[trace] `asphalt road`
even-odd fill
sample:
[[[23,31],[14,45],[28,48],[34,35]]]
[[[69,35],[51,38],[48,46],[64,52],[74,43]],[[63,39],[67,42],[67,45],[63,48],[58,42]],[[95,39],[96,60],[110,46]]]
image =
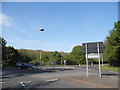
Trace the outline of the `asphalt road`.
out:
[[[6,68],[2,70],[2,74],[0,80],[0,84],[2,84],[2,88],[101,88],[96,85],[87,84],[87,83],[76,82],[70,79],[74,78],[72,77],[86,76],[86,67],[84,66],[78,67],[80,66],[76,66],[72,67],[42,67],[42,72],[40,68],[36,68],[28,70],[19,70],[15,68]],[[89,76],[90,76],[94,75],[99,76],[98,71],[98,66],[96,65],[92,66],[89,66]],[[106,71],[102,70],[102,75],[111,77],[112,78],[115,80],[119,79],[118,78],[117,73],[113,72]]]

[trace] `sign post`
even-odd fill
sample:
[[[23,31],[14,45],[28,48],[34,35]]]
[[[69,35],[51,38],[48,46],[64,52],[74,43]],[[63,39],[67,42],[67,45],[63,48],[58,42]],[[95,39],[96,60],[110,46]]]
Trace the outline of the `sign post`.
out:
[[[103,65],[103,53],[102,55],[102,67]]]
[[[101,74],[100,61],[101,57],[102,57],[104,57],[100,54],[103,53],[105,46],[103,42],[92,42],[90,43],[84,43],[82,44],[83,48],[83,53],[87,54],[86,55],[86,63],[87,75],[88,78],[88,60],[89,58],[92,59],[90,58],[97,59],[98,59],[99,65],[99,75],[101,78]],[[102,59],[102,66],[103,64],[103,58]]]
[[[99,66],[99,75],[101,79],[101,73],[100,62],[100,54],[99,52],[100,50],[98,41],[97,44],[98,54]]]
[[[88,76],[88,59],[87,48],[87,42],[86,44],[86,64],[87,74],[87,78]]]

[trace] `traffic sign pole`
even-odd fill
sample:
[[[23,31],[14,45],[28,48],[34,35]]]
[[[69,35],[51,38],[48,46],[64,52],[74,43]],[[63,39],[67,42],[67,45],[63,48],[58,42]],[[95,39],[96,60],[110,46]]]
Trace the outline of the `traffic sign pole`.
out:
[[[99,47],[99,42],[97,42],[98,54],[99,66],[99,73],[101,79],[101,73],[100,62],[100,58]]]
[[[103,65],[103,53],[102,55],[102,67]]]
[[[86,44],[86,64],[87,74],[87,78],[88,76],[88,59],[87,48],[87,42]]]

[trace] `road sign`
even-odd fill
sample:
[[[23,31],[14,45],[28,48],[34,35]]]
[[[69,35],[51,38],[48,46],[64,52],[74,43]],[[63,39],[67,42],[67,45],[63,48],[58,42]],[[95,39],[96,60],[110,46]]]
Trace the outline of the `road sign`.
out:
[[[99,52],[102,53],[103,53],[103,52],[105,48],[105,46],[103,42],[92,42],[92,43],[84,43],[82,44],[83,48],[82,50],[84,54],[85,52],[86,54],[86,44],[87,44],[87,53],[98,53],[97,43],[99,43]]]
[[[88,58],[91,59],[99,59],[97,58],[101,57],[101,54],[100,56],[96,53],[90,53],[89,55],[88,53]],[[87,55],[86,54],[86,56],[87,56]]]
[[[99,64],[99,74],[101,78],[101,74],[100,61],[100,53],[104,53],[103,52],[105,48],[105,46],[103,42],[93,42],[91,43],[84,43],[82,44],[83,48],[83,53],[87,54],[86,55],[86,61],[87,75],[88,78],[88,58],[98,58]],[[91,55],[91,53],[92,53],[92,54]],[[95,53],[96,53],[96,54],[95,55]]]

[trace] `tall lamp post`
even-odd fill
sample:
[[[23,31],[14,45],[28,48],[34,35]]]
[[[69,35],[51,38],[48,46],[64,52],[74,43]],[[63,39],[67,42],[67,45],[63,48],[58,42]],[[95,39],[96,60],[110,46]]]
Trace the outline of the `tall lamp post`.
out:
[[[42,33],[41,35],[41,45],[40,56],[40,67],[42,64]],[[43,28],[42,29],[41,27],[40,30],[41,32],[45,30]]]

